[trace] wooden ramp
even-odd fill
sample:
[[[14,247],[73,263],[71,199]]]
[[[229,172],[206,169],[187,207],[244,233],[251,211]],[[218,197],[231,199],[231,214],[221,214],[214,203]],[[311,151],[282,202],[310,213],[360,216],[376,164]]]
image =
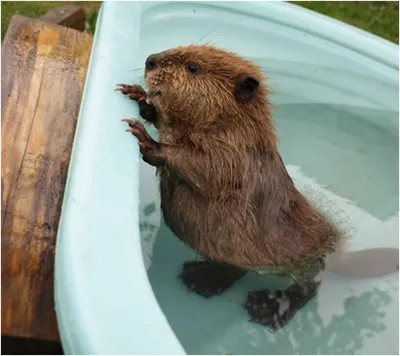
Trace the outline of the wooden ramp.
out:
[[[2,108],[1,177],[2,189],[1,196],[2,230],[2,335],[52,340],[59,340],[54,308],[53,287],[53,274],[55,242],[70,156],[92,42],[92,35],[64,27],[20,16],[13,16],[2,49]]]

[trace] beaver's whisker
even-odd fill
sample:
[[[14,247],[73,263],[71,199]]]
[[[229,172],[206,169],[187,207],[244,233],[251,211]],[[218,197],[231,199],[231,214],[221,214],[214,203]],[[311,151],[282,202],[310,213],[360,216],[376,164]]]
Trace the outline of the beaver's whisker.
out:
[[[199,39],[197,43],[199,43],[203,40],[208,36],[214,32],[219,28],[217,27],[215,28],[209,32],[204,35],[204,36]]]

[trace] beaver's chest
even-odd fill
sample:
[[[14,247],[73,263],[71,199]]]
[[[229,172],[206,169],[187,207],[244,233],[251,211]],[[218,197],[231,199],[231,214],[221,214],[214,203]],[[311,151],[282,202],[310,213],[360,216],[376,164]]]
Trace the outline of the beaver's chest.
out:
[[[160,181],[161,209],[163,213],[165,222],[178,238],[189,244],[192,248],[196,249],[195,241],[197,236],[204,235],[208,233],[206,226],[207,214],[208,209],[207,202],[189,186],[183,181],[179,177],[175,172],[165,167],[159,167],[157,171]],[[199,241],[200,237],[197,237],[197,244]]]
[[[164,168],[158,170],[160,181],[161,207],[165,222],[174,234],[198,253],[208,258],[240,266],[263,266],[268,265],[268,257],[265,253],[265,240],[266,236],[262,236],[257,221],[254,217],[253,205],[239,194],[234,194],[228,199],[221,201],[203,196],[188,185],[174,171]]]

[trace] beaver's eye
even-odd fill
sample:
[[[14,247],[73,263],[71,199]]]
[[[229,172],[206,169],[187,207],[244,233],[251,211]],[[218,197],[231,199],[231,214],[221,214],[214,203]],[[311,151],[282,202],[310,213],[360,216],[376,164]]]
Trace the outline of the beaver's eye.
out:
[[[192,73],[194,73],[198,71],[199,69],[199,65],[195,63],[189,63],[187,66],[187,70]]]

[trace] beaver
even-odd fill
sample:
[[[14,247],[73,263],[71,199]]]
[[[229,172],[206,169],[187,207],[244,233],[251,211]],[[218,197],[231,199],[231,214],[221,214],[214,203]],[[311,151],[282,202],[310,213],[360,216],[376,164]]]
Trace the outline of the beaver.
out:
[[[159,142],[153,140],[139,120],[124,119],[130,125],[127,130],[137,137],[143,160],[157,169],[160,180],[161,207],[165,222],[175,235],[204,258],[185,262],[180,277],[189,289],[205,297],[210,297],[224,292],[249,271],[291,276],[293,283],[283,290],[266,289],[250,292],[244,305],[253,321],[275,330],[282,327],[305,305],[316,295],[320,284],[319,274],[325,267],[326,258],[340,245],[343,234],[330,220],[316,209],[296,188],[278,152],[278,142],[271,111],[268,86],[260,68],[255,64],[234,53],[209,45],[188,45],[150,55],[145,62],[145,76],[148,92],[138,85],[119,84],[116,89],[139,103],[141,118],[159,128]]]

